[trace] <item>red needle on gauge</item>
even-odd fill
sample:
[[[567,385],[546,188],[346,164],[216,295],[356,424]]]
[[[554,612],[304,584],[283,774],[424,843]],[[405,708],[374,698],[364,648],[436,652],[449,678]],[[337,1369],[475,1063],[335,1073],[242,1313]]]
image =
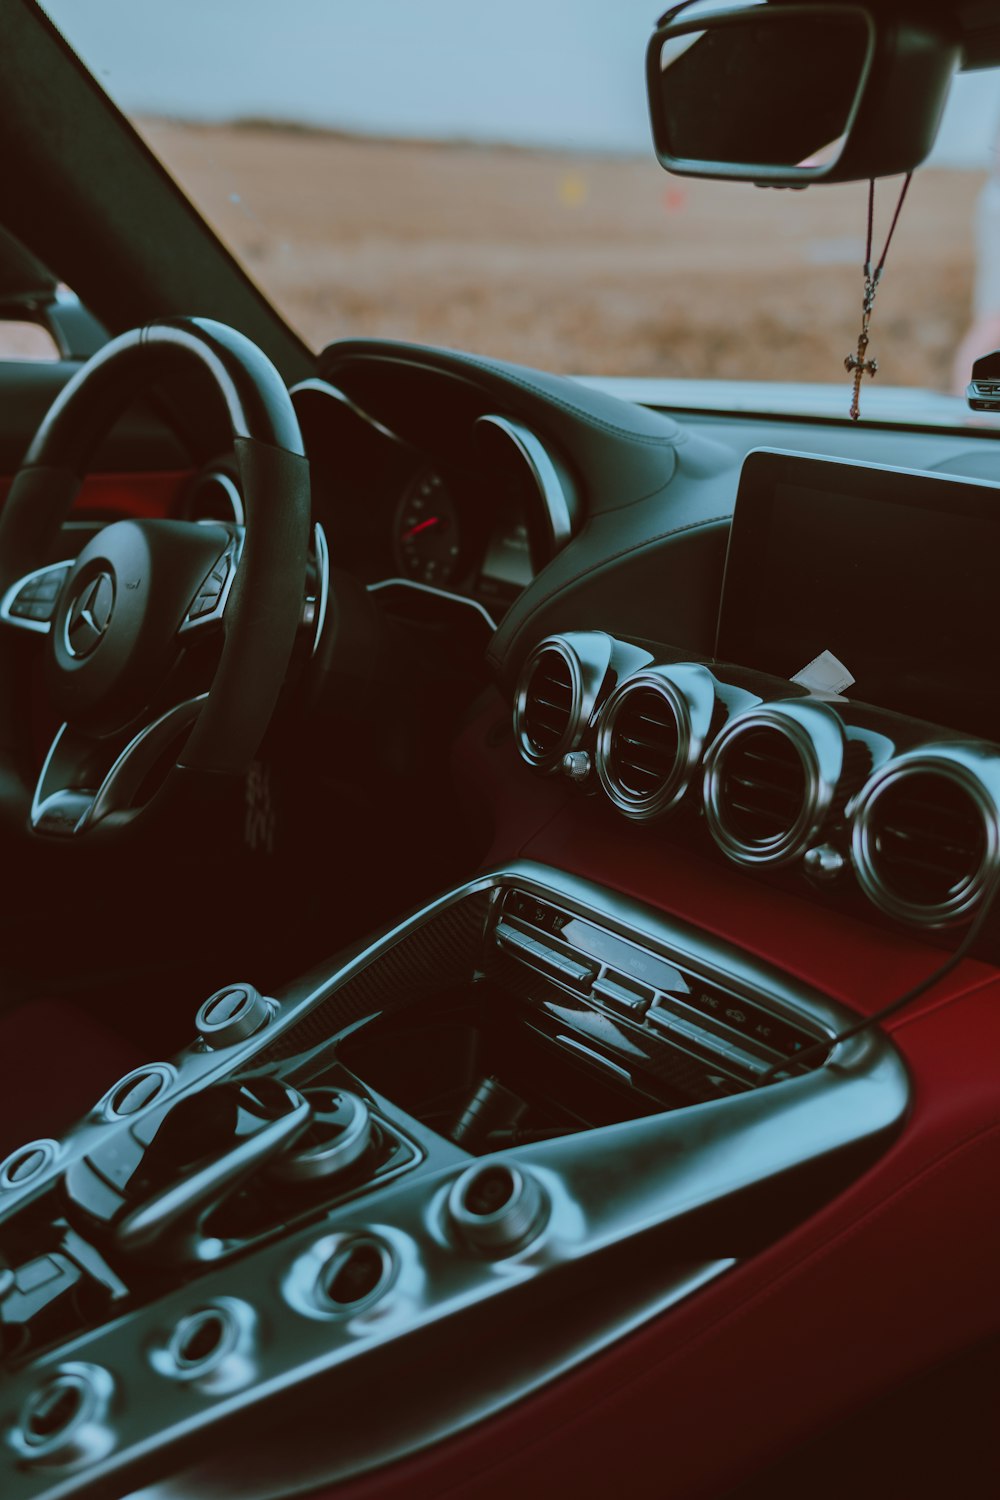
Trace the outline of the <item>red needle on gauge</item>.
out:
[[[401,539],[404,542],[414,537],[424,531],[441,523],[441,517],[434,516],[418,523],[405,532]]]

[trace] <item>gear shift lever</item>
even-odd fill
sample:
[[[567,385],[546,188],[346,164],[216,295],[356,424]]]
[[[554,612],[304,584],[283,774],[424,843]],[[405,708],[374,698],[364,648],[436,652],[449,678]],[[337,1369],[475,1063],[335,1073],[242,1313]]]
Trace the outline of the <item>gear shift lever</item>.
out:
[[[289,1146],[310,1123],[311,1105],[296,1089],[264,1075],[219,1083],[160,1110],[152,1110],[129,1128],[119,1128],[112,1139],[68,1168],[64,1181],[71,1219],[79,1215],[90,1230],[103,1229],[108,1248],[127,1255],[147,1251],[169,1239],[182,1224],[217,1201]]]

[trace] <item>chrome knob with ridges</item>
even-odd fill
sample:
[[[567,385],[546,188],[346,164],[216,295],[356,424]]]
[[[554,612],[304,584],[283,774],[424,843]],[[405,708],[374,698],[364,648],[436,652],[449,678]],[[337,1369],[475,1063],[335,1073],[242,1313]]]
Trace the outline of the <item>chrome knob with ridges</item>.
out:
[[[540,1185],[533,1175],[508,1162],[487,1160],[469,1167],[454,1183],[447,1200],[447,1216],[452,1233],[468,1248],[490,1257],[501,1257],[522,1249],[541,1231],[547,1212],[547,1201]]]
[[[263,1028],[270,1021],[271,1011],[266,1000],[254,986],[243,982],[219,989],[204,1001],[196,1014],[196,1028],[203,1043],[214,1050],[230,1046],[247,1039]]]

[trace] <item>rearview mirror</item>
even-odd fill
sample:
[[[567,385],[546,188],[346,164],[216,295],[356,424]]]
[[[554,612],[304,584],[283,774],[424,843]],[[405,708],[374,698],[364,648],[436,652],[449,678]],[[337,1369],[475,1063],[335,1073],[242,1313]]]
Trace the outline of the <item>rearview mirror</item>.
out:
[[[853,4],[759,4],[706,13],[690,0],[661,17],[647,51],[647,85],[657,159],[668,170],[683,175],[750,180],[764,185],[793,186],[892,175],[910,171],[924,159],[933,143],[960,51],[955,39],[942,31],[947,22],[890,15]]]

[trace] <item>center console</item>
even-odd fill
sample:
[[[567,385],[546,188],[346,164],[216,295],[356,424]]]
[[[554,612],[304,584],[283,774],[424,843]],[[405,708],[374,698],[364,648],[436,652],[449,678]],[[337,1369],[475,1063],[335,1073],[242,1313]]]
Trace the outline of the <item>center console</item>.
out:
[[[2,1362],[0,1489],[7,1500],[46,1495],[199,1493],[225,1486],[252,1500],[287,1492],[289,1454],[301,1489],[363,1473],[463,1428],[538,1387],[729,1270],[824,1202],[886,1146],[907,1110],[907,1075],[887,1040],[874,1030],[837,1040],[852,1018],[815,991],[705,933],[546,866],[520,860],[451,891],[340,965],[270,998],[236,983],[202,1004],[190,1047],[122,1078],[63,1139],[30,1141],[0,1164],[0,1355]]]

